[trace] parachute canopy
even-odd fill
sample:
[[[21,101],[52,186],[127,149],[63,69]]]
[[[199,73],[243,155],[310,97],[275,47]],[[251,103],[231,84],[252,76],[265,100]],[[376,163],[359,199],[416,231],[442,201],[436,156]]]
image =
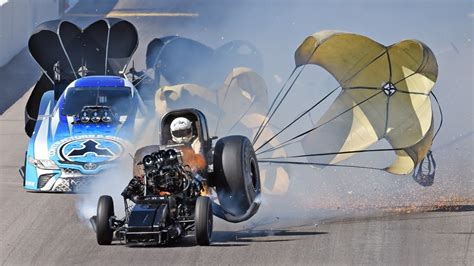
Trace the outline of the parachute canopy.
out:
[[[390,46],[385,46],[366,37],[356,34],[332,31],[321,31],[307,37],[295,52],[295,67],[312,64],[321,66],[334,76],[342,89],[336,99],[315,125],[318,130],[313,130],[304,136],[301,143],[306,154],[318,152],[331,151],[335,153],[330,158],[326,157],[328,163],[337,163],[355,154],[351,152],[364,150],[381,139],[386,139],[396,153],[396,161],[384,170],[396,174],[409,174],[427,154],[431,146],[433,137],[433,114],[429,95],[437,78],[438,67],[434,54],[426,45],[416,40],[405,40]],[[317,161],[314,157],[309,161]]]
[[[127,66],[138,45],[138,34],[133,24],[124,20],[112,18],[105,18],[91,24],[84,29],[68,21],[58,20],[48,21],[39,25],[30,37],[28,45],[30,53],[42,70],[43,74],[35,86],[27,102],[25,113],[25,131],[30,137],[33,132],[41,98],[46,90],[55,90],[55,97],[58,98],[67,85],[74,80],[86,75],[119,75]]]
[[[210,87],[221,83],[223,78],[234,68],[239,67],[247,67],[259,72],[262,70],[263,63],[261,54],[252,44],[246,41],[238,40],[230,41],[215,49],[194,40],[178,36],[169,36],[155,39],[150,42],[147,48],[146,57],[146,65],[148,69],[153,69],[164,77],[169,84],[172,85],[188,83],[197,84],[201,86]]]
[[[138,35],[134,26],[129,22],[124,20],[111,18],[106,18],[95,22],[83,29],[68,21],[56,20],[46,22],[37,27],[36,31],[30,37],[28,46],[31,54],[51,81],[56,82],[63,80],[73,80],[88,72],[93,75],[119,75],[122,70],[126,67],[138,44]]]

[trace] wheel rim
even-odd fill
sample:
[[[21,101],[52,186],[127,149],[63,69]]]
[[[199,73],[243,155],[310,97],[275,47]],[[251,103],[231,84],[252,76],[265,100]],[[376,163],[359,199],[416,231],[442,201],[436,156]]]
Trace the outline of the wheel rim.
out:
[[[256,163],[254,158],[251,158],[250,161],[250,175],[252,183],[252,185],[255,191],[257,191],[258,185],[258,175],[257,170]]]

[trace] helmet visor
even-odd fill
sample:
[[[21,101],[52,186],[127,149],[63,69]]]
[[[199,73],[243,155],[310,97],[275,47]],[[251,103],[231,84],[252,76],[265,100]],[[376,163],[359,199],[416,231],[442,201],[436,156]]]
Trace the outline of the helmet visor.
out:
[[[175,137],[181,138],[182,137],[186,137],[190,135],[191,135],[192,131],[192,129],[190,128],[186,129],[184,129],[176,130],[172,131],[172,135]]]

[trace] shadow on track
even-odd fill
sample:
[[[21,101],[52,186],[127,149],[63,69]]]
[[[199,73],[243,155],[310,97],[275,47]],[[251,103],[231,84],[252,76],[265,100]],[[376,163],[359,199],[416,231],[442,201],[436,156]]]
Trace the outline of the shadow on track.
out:
[[[311,236],[328,234],[328,232],[318,232],[296,231],[277,230],[279,231],[261,231],[239,232],[235,232],[217,231],[213,232],[211,247],[241,247],[248,246],[252,243],[288,242],[301,240],[306,236]],[[194,236],[189,236],[179,241],[162,245],[130,245],[131,248],[172,248],[195,247],[199,247],[195,241]],[[121,243],[117,242],[112,245],[124,245]]]
[[[474,205],[452,205],[450,206],[439,206],[429,212],[467,212],[474,211]]]
[[[300,240],[305,236],[313,236],[318,235],[329,234],[326,232],[319,232],[297,231],[293,231],[280,230],[276,231],[260,231],[238,232],[231,232],[217,231],[213,233],[213,239],[214,245],[218,246],[222,246],[222,243],[227,243],[231,242],[238,243],[242,242],[246,243],[259,242],[264,242],[268,243],[273,242],[287,242]],[[293,238],[298,236],[300,238]]]

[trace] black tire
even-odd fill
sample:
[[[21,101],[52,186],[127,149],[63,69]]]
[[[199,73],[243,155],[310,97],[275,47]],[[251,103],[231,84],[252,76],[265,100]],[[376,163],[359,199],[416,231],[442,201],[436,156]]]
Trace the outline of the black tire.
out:
[[[236,215],[241,215],[246,212],[256,197],[260,193],[261,187],[260,176],[257,159],[251,143],[245,136],[229,136],[221,139],[216,143],[214,151],[214,170],[213,183],[216,187],[218,198],[222,207]]]
[[[97,209],[96,224],[96,233],[97,241],[99,245],[110,245],[112,241],[113,237],[113,229],[110,227],[109,220],[110,217],[114,216],[114,210],[113,201],[112,197],[104,195],[99,198]]]
[[[195,211],[195,230],[196,240],[197,244],[201,246],[205,246],[209,245],[211,240],[213,228],[213,220],[212,207],[212,203],[209,197],[199,196],[196,202]]]

